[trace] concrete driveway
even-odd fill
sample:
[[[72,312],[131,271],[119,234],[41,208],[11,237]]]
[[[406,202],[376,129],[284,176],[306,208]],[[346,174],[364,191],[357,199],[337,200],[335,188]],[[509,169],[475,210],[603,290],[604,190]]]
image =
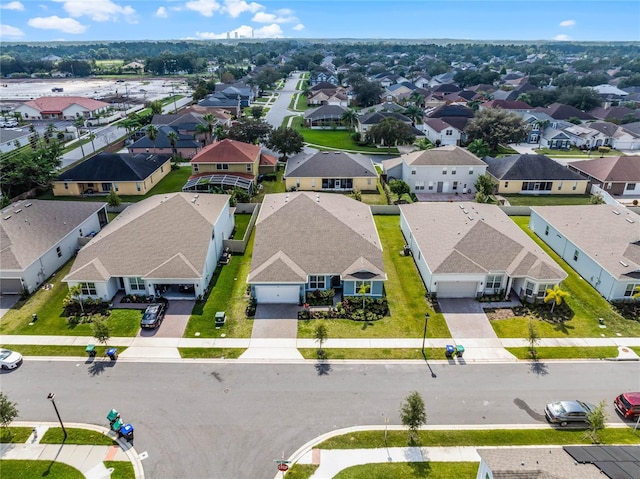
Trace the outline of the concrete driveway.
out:
[[[248,349],[241,355],[239,359],[281,360],[304,359],[297,348],[297,314],[299,306],[291,304],[258,304],[256,311],[250,344]]]
[[[438,301],[450,331],[453,338],[498,339],[482,307],[481,303],[472,299],[460,298],[439,298]]]
[[[16,294],[12,294],[8,295],[2,294],[4,295],[0,295],[0,318],[2,318],[6,312],[14,306],[20,298],[20,295]]]
[[[193,300],[175,300],[170,302],[169,307],[166,312],[165,317],[160,327],[153,329],[141,329],[138,333],[138,337],[174,338],[182,338],[195,303]]]

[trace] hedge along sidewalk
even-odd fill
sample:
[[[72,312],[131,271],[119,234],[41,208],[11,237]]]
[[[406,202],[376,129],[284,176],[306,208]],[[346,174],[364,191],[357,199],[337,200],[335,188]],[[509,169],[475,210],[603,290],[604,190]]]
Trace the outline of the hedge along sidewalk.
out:
[[[115,446],[100,446],[69,444],[41,444],[38,439],[43,437],[47,429],[58,427],[59,423],[51,422],[13,421],[10,426],[21,427],[28,427],[38,431],[36,437],[33,433],[26,443],[17,446],[13,444],[9,447],[0,446],[0,459],[6,460],[17,459],[37,460],[42,457],[47,460],[54,458],[75,468],[84,473],[87,471],[85,461],[90,454],[95,457],[96,453],[104,453],[105,460],[112,460],[119,454],[124,454],[133,467],[135,479],[141,479],[145,478],[140,456],[132,445],[127,442],[113,436],[113,432],[104,427],[85,423],[64,423],[68,429],[84,429],[101,433],[117,442],[120,449],[112,450]],[[65,446],[69,451],[65,453]]]

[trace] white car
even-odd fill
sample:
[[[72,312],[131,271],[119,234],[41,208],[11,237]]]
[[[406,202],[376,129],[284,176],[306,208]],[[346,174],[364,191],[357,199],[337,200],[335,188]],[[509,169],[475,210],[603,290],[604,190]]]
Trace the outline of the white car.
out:
[[[0,368],[4,370],[14,369],[22,364],[23,358],[21,354],[16,352],[4,349],[0,349]]]

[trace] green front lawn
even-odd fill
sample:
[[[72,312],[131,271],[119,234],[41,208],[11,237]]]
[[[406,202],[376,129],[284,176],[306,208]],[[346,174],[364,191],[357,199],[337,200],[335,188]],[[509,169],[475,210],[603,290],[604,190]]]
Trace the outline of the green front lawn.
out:
[[[618,354],[618,349],[614,346],[606,347],[536,347],[537,360],[563,359],[598,359],[615,358]],[[528,347],[519,347],[517,348],[505,348],[511,353],[519,359],[526,360],[531,359]]]
[[[0,443],[25,443],[32,433],[32,428],[26,427],[8,427],[6,428],[0,428]]]
[[[85,476],[78,470],[68,465],[58,462],[47,460],[0,460],[0,470],[3,478],[20,479],[34,479],[44,477],[48,479],[84,479]],[[111,477],[115,479],[115,475]]]
[[[354,360],[376,360],[380,359],[389,360],[403,360],[407,359],[414,360],[424,360],[421,349],[387,348],[350,348],[346,349],[340,348],[323,348],[327,359],[332,360],[341,360],[345,359]],[[427,359],[445,359],[443,348],[425,348],[425,354]],[[299,351],[305,359],[318,359],[317,354],[318,348],[300,348]]]
[[[65,440],[62,428],[56,427],[50,427],[45,433],[40,440],[40,444],[60,444],[93,445],[102,445],[109,446],[117,444],[113,439],[99,432],[91,430],[75,428],[66,428],[67,436]]]
[[[569,205],[586,205],[591,204],[590,201],[591,195],[519,195],[503,194],[502,196],[507,199],[512,206],[530,206]]]
[[[445,338],[450,337],[443,315],[432,310],[425,298],[425,288],[411,256],[406,257],[400,254],[405,242],[399,227],[399,216],[387,216],[379,215],[374,217],[383,248],[383,261],[388,279],[385,283],[385,290],[390,310],[390,316],[374,322],[354,321],[342,319],[298,321],[298,338],[313,338],[316,324],[323,322],[327,329],[329,338],[368,338],[393,337],[408,338],[422,337],[426,312],[430,314],[427,336],[431,338]]]
[[[378,463],[353,466],[340,471],[333,479],[383,479],[392,478],[415,479],[476,479],[479,463],[477,462],[438,462],[424,461],[426,462],[386,463]]]
[[[194,308],[184,334],[186,338],[200,337],[205,338],[220,337],[224,334],[228,337],[246,338],[251,336],[253,320],[246,317],[246,308],[248,304],[248,297],[246,293],[247,285],[246,281],[250,268],[254,234],[253,233],[244,254],[233,254],[229,264],[217,267],[209,287],[210,291],[204,302],[198,302]],[[226,324],[218,329],[215,325],[215,314],[219,311],[225,311],[227,318]]]
[[[53,286],[48,290],[40,289],[24,301],[20,301],[4,315],[0,324],[0,334],[93,336],[91,324],[68,324],[63,310],[62,303],[68,292],[67,284],[61,281],[68,273],[73,263],[74,257],[59,270],[47,282]],[[133,336],[138,332],[142,310],[127,310],[113,309],[109,318],[110,331],[112,337],[128,337]],[[37,314],[37,319],[31,326],[33,313]]]
[[[201,359],[236,359],[247,349],[241,348],[178,348],[180,354],[182,358]]]
[[[394,147],[389,150],[385,148],[367,147],[359,146],[351,137],[352,131],[344,129],[314,129],[303,127],[303,119],[300,117],[293,118],[292,127],[298,131],[303,135],[305,142],[310,144],[328,148],[332,148],[340,150],[347,150],[383,154],[398,154],[398,150]]]
[[[107,469],[111,468],[115,469],[111,475],[110,479],[134,479],[136,478],[133,466],[131,462],[125,461],[104,461],[104,464]]]
[[[506,429],[484,430],[418,430],[419,444],[424,447],[487,446],[505,446],[552,445],[591,444],[590,440],[584,437],[584,429],[544,427],[540,429]],[[384,430],[360,431],[330,438],[314,447],[320,449],[342,449],[381,448],[386,447],[384,440]],[[640,435],[636,434],[629,428],[606,428],[599,433],[603,444],[640,444]],[[387,447],[406,447],[408,442],[408,430],[388,430],[387,435]]]
[[[286,479],[307,479],[311,477],[319,466],[310,464],[296,464],[298,463],[292,465],[286,474]]]
[[[539,337],[617,337],[618,335],[626,337],[636,337],[640,335],[640,322],[626,319],[616,312],[609,303],[564,261],[528,228],[529,217],[512,216],[511,219],[527,233],[569,276],[562,283],[562,289],[571,294],[565,301],[573,313],[573,317],[569,320],[562,323],[550,323],[542,321],[535,322]],[[529,320],[525,317],[515,317],[511,319],[492,320],[491,324],[499,337],[527,337]],[[603,318],[607,327],[603,329],[599,327],[598,318]]]

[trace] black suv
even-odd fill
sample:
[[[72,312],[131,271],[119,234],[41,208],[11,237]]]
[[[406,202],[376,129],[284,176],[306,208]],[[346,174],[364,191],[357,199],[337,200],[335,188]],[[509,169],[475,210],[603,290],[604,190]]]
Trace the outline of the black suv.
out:
[[[161,324],[166,312],[166,306],[164,302],[160,302],[149,305],[146,309],[141,320],[141,328],[156,328]]]

